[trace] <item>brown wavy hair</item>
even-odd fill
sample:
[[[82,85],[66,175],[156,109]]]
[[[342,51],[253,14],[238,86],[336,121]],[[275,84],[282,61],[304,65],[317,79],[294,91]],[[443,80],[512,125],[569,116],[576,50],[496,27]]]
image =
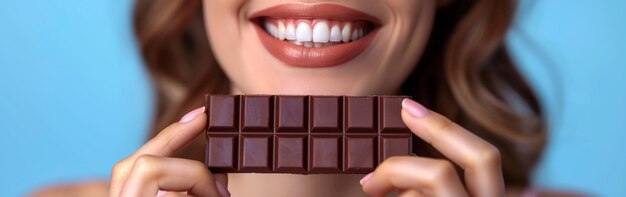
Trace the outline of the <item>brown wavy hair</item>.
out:
[[[501,152],[504,177],[508,186],[528,186],[531,172],[542,152],[546,139],[546,127],[540,105],[532,90],[516,69],[508,53],[503,40],[514,16],[516,0],[467,0],[454,2],[438,9],[432,33],[423,57],[402,87],[402,94],[410,95],[425,106],[444,115],[498,147]],[[221,69],[212,54],[206,32],[201,0],[174,1],[168,0],[137,0],[134,11],[134,32],[145,64],[156,87],[157,97],[156,113],[150,137],[182,116],[185,112],[203,105],[203,93],[228,94],[230,89],[230,82]],[[199,138],[177,156],[194,159],[202,160],[203,152],[203,138]],[[424,154],[437,156],[436,150]]]

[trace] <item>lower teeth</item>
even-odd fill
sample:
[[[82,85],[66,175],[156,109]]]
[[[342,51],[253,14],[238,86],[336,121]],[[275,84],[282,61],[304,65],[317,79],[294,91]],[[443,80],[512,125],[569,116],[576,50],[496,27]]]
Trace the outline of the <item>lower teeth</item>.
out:
[[[317,48],[331,46],[342,44],[344,42],[332,42],[324,43],[308,42],[303,42],[288,40],[286,40],[286,41],[296,45],[302,46],[308,48]]]

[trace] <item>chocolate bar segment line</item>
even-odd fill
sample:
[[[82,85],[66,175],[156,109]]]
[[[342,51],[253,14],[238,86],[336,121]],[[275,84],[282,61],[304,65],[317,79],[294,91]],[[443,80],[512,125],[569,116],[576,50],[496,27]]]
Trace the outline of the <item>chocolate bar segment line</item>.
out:
[[[371,172],[386,159],[393,156],[410,155],[413,144],[413,136],[400,117],[401,103],[407,96],[316,96],[294,95],[206,95],[206,112],[207,116],[205,162],[210,171],[216,173],[281,173],[304,174],[361,174]]]

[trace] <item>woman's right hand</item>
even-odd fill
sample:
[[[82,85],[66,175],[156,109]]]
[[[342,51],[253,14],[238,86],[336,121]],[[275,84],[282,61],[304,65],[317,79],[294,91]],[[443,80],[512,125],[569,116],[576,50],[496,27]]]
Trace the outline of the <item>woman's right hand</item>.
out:
[[[192,196],[210,197],[231,196],[227,189],[227,176],[224,174],[212,174],[204,164],[199,161],[170,157],[176,152],[189,143],[204,131],[207,119],[203,107],[192,111],[183,117],[180,121],[169,126],[129,156],[115,164],[112,170],[110,184],[109,196],[113,197],[122,196],[148,196],[153,197],[158,194],[164,194],[167,196],[177,196],[185,193]]]

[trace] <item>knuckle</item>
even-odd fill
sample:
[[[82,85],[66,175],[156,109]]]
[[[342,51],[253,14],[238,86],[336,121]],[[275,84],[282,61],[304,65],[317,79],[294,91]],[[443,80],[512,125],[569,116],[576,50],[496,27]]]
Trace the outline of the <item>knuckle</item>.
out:
[[[134,171],[139,174],[150,175],[155,175],[158,171],[158,162],[156,157],[151,155],[142,155],[138,157],[137,158],[133,166],[133,171]]]
[[[494,146],[490,144],[480,150],[477,157],[480,160],[478,161],[479,165],[490,167],[494,167],[500,165],[501,158],[501,154],[499,150]]]
[[[134,166],[150,166],[154,165],[156,159],[155,156],[149,155],[141,155],[136,158]]]
[[[393,169],[393,168],[401,163],[403,159],[401,158],[403,157],[395,156],[394,157],[390,157],[385,160],[382,162],[380,167],[386,169],[388,168]]]
[[[209,174],[211,174],[211,172],[210,172],[205,164],[199,161],[193,160],[189,160],[191,161],[191,165],[193,169],[200,173]]]
[[[402,157],[398,156],[392,156],[394,157],[390,157],[383,161],[385,162],[382,162],[388,165],[395,165],[400,162]]]
[[[436,183],[445,182],[451,178],[451,177],[456,176],[456,171],[452,163],[448,161],[444,160],[437,160],[432,166],[431,172],[431,176],[427,177],[429,178],[429,182],[434,183]]]
[[[126,159],[124,159],[114,164],[111,170],[111,173],[112,177],[120,176],[123,172],[124,171],[128,168],[128,160]]]

